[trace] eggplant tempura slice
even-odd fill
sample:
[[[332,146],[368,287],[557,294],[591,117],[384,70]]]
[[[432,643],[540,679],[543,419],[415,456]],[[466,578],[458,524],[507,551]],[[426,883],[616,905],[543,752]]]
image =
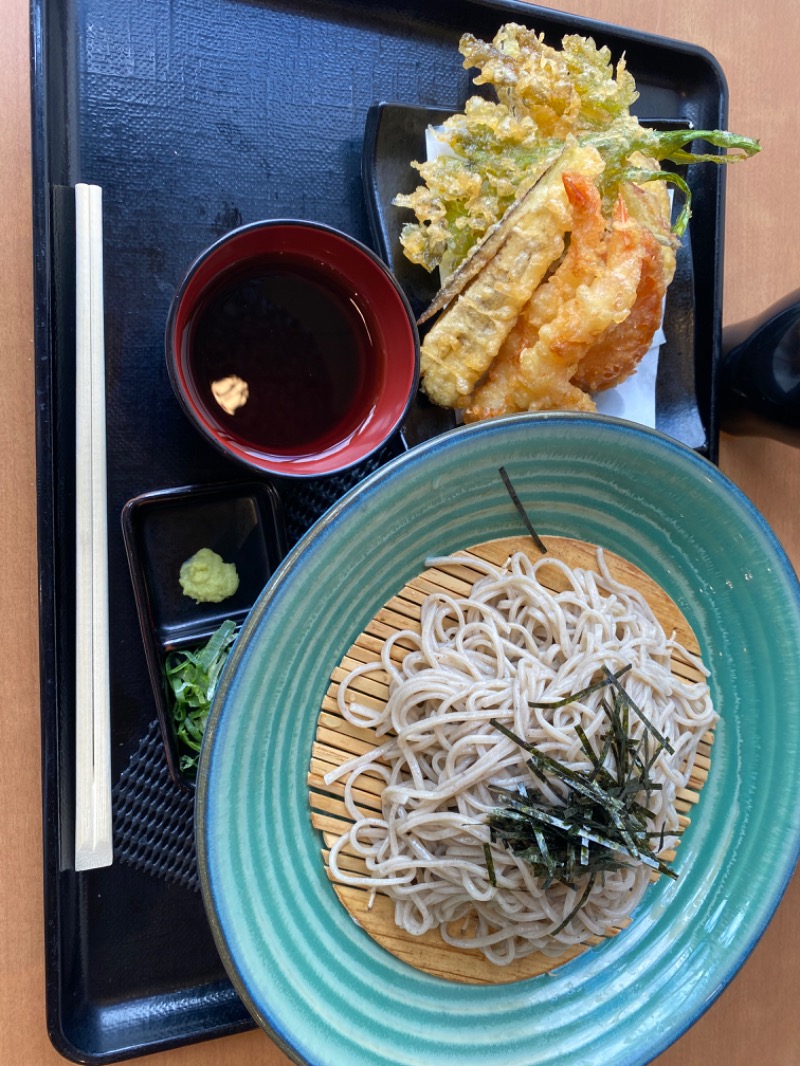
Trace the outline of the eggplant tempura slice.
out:
[[[456,269],[447,275],[446,280],[431,303],[420,316],[417,321],[420,326],[446,307],[486,265],[501,247],[508,233],[508,226],[513,224],[514,214],[524,203],[526,194],[535,183],[559,158],[564,148],[560,147],[551,151],[541,166],[529,174],[524,187],[519,189],[517,198],[506,211],[500,220],[492,224],[477,244],[473,245],[465,258]],[[444,272],[444,260],[440,265],[440,273]]]

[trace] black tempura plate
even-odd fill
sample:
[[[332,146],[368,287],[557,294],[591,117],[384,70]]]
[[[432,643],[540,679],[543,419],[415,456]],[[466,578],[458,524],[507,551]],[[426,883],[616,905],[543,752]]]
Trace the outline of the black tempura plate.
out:
[[[192,800],[169,778],[120,524],[122,506],[137,495],[178,486],[224,484],[242,473],[209,447],[183,417],[170,389],[163,351],[164,324],[174,289],[194,256],[230,228],[262,218],[303,217],[335,226],[375,248],[360,171],[369,108],[382,100],[457,111],[471,90],[470,74],[462,68],[457,46],[464,30],[490,38],[504,20],[526,22],[555,43],[567,32],[593,36],[626,59],[640,89],[639,113],[690,122],[698,129],[726,126],[727,98],[724,76],[710,55],[695,47],[518,3],[483,0],[215,0],[158,4],[148,0],[32,0],[36,409],[47,1026],[59,1053],[85,1063],[112,1062],[252,1027],[216,951],[196,881]],[[107,389],[111,708],[115,863],[107,869],[76,873],[73,858],[74,780],[74,231],[72,186],[82,180],[103,186]],[[694,270],[694,374],[704,439],[698,443],[713,458],[717,442],[712,381],[720,330],[723,176],[720,167],[697,167],[694,176],[693,251],[712,250]],[[403,448],[396,440],[368,466],[318,484],[276,484],[285,512],[289,548],[349,487]]]
[[[715,461],[718,433],[708,373],[717,353],[718,341],[714,315],[706,313],[699,290],[703,277],[719,269],[722,214],[716,231],[693,221],[678,248],[675,275],[667,293],[663,326],[666,339],[660,350],[655,398],[656,428]],[[427,127],[440,125],[453,112],[440,108],[383,102],[370,107],[367,118],[361,167],[373,240],[404,289],[417,316],[431,303],[438,290],[438,276],[405,259],[400,241],[401,226],[414,219],[411,213],[392,204],[396,194],[412,192],[421,180],[409,162],[425,159],[425,135]],[[411,446],[456,426],[454,413],[433,404],[420,392],[408,415],[402,433],[405,445]],[[643,124],[658,129],[691,128],[691,117],[642,119]],[[708,176],[697,172],[711,163],[679,168],[682,177],[695,187]]]

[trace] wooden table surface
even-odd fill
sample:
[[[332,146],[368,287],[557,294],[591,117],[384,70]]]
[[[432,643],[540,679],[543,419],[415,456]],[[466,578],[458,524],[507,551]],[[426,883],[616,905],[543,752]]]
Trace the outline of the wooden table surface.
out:
[[[0,674],[0,750],[3,754],[0,801],[0,1064],[34,1066],[62,1061],[49,1042],[45,1027],[38,679],[36,517],[35,481],[28,12],[26,0],[0,0],[3,28],[0,40],[0,363],[4,385],[0,392],[0,564],[0,616],[3,620]],[[797,107],[798,74],[796,44],[800,36],[800,5],[794,0],[775,0],[767,13],[756,0],[562,0],[561,9],[697,43],[715,54],[727,75],[730,93],[730,128],[762,139],[762,155],[728,173],[724,319],[727,325],[753,316],[788,291],[800,287],[800,219],[795,202],[800,165]],[[773,1066],[796,1066],[800,1061],[800,1032],[796,1020],[800,989],[800,875],[795,876],[768,930],[737,977],[689,1032],[656,1060],[660,1066],[745,1066],[762,1061]],[[794,564],[800,570],[800,451],[768,439],[724,433],[720,465],[764,513]],[[233,1066],[242,1063],[282,1066],[288,1061],[261,1032],[256,1031],[149,1057],[154,1066]]]

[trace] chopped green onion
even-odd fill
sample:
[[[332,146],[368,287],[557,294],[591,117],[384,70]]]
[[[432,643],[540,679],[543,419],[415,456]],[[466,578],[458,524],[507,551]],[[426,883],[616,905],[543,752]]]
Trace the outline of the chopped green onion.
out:
[[[202,742],[208,717],[220,676],[236,636],[236,622],[226,619],[200,649],[171,651],[165,659],[164,674],[171,715],[179,750],[179,768],[190,777],[196,775]]]

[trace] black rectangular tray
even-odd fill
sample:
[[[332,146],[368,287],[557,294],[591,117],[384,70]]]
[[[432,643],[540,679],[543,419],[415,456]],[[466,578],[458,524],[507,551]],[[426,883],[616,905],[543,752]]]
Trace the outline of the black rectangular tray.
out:
[[[190,260],[216,237],[240,223],[267,217],[301,217],[326,222],[372,244],[361,176],[362,147],[368,110],[383,101],[456,110],[471,90],[456,47],[463,30],[490,37],[504,20],[525,21],[555,41],[568,31],[592,35],[626,58],[640,88],[639,114],[691,122],[698,129],[726,126],[727,100],[724,77],[711,57],[699,49],[518,4],[455,0],[378,0],[214,0],[161,4],[143,0],[32,0],[37,469],[41,604],[41,679],[47,1023],[53,1043],[63,1055],[84,1062],[108,1062],[241,1030],[253,1024],[225,975],[206,923],[195,867],[192,797],[175,784],[167,770],[120,524],[124,502],[139,494],[186,484],[223,483],[243,475],[195,434],[172,397],[163,356],[164,323],[173,291]],[[111,691],[115,863],[106,869],[77,874],[73,866],[74,645],[74,391],[72,186],[80,180],[104,187]],[[696,167],[693,174],[694,297],[692,304],[696,394],[704,429],[699,449],[715,459],[717,435],[713,383],[720,334],[723,167]],[[329,481],[278,484],[290,546],[351,484],[402,449],[398,439],[361,467]]]

